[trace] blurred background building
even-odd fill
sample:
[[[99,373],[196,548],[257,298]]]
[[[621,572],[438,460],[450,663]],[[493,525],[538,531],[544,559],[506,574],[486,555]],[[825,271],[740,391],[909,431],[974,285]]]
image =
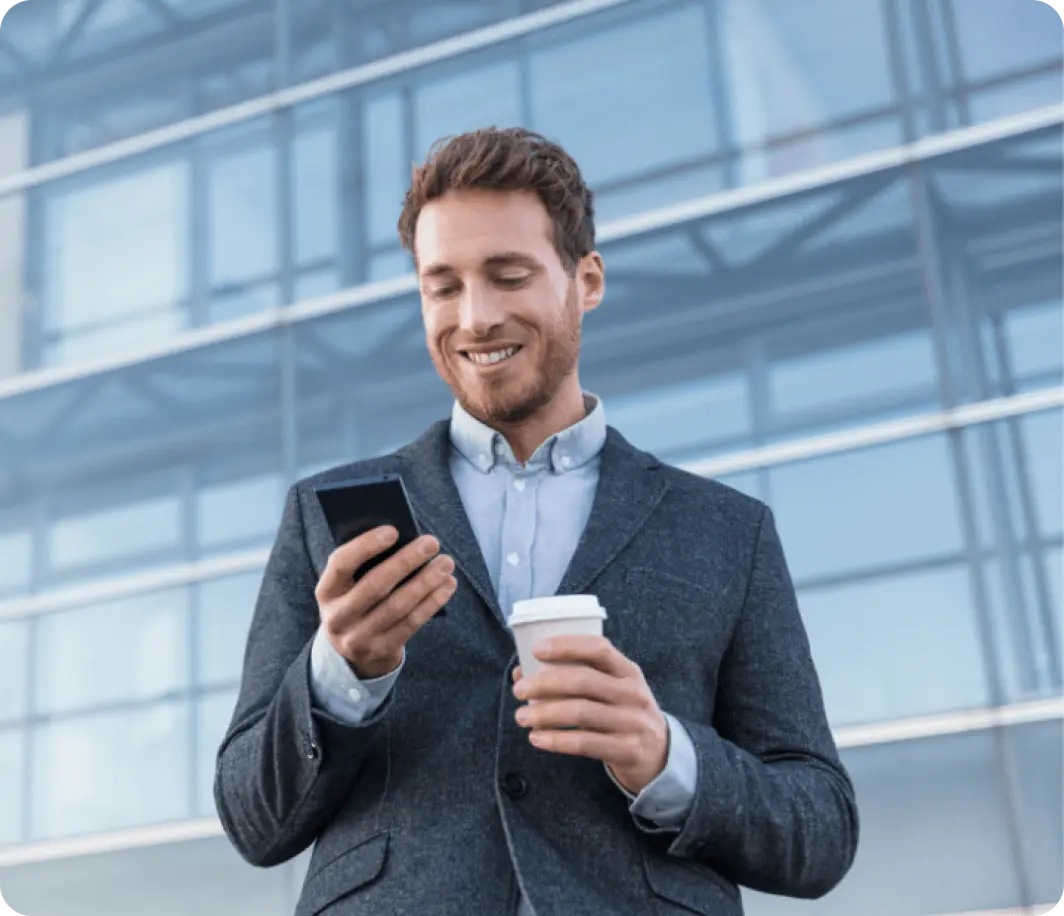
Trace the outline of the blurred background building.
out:
[[[1062,23],[1049,5],[1027,0],[25,0],[0,27],[0,886],[9,905],[32,916],[290,915],[307,856],[265,872],[243,864],[221,836],[211,798],[214,753],[234,704],[246,630],[285,488],[296,476],[399,446],[449,409],[450,398],[425,354],[414,281],[394,228],[411,166],[437,137],[488,124],[531,126],[568,147],[597,193],[608,302],[586,321],[583,383],[605,398],[609,420],[642,447],[764,499],[776,509],[839,745],[857,786],[864,823],[859,859],[840,889],[818,903],[745,895],[749,914],[945,914],[1054,903],[1062,894],[1062,363]]]

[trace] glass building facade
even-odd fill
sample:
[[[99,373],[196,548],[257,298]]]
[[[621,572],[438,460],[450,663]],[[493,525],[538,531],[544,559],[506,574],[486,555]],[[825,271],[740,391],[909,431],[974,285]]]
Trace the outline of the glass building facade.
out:
[[[609,296],[586,321],[581,381],[605,399],[609,420],[643,449],[766,500],[777,514],[838,742],[856,785],[864,826],[858,862],[838,890],[816,903],[744,894],[749,914],[947,914],[1056,903],[1064,888],[1062,632],[1064,325],[1062,317],[1064,27],[1050,6],[1032,0],[25,0],[0,27],[0,888],[9,906],[30,916],[216,913],[285,916],[293,911],[306,856],[265,872],[243,864],[220,834],[211,799],[214,753],[232,711],[252,605],[288,483],[320,468],[381,453],[414,438],[451,403],[425,352],[415,285],[394,228],[411,167],[438,137],[489,124],[530,126],[567,146],[596,192]]]

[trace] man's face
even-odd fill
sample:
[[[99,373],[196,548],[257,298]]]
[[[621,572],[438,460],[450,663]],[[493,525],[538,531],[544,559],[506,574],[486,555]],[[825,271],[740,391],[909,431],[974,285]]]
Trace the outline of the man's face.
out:
[[[552,242],[552,225],[546,209],[535,193],[483,190],[452,191],[424,206],[418,218],[415,242],[427,346],[438,372],[464,408],[486,423],[518,424],[550,405],[565,384],[576,385],[582,314],[599,303],[603,289],[602,261],[595,252],[582,259],[574,277],[568,276]]]

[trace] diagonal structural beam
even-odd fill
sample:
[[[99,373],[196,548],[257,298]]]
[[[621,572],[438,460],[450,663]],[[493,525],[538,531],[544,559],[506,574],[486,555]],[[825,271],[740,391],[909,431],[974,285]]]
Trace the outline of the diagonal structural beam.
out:
[[[18,71],[19,75],[29,77],[33,75],[34,71],[34,67],[30,60],[9,41],[4,36],[0,35],[0,52],[9,58],[14,64]]]
[[[48,60],[47,67],[51,68],[65,59],[74,45],[80,40],[93,16],[97,13],[102,4],[102,0],[87,0],[85,5],[67,31],[59,40]]]

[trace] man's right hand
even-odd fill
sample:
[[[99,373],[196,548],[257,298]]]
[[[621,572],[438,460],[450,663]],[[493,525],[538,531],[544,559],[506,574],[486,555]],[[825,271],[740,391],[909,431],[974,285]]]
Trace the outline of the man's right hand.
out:
[[[370,679],[386,676],[401,664],[404,645],[450,598],[456,587],[453,559],[445,555],[437,556],[440,546],[433,536],[422,536],[354,582],[353,575],[365,563],[392,545],[398,536],[395,529],[387,526],[366,533],[344,544],[333,552],[315,590],[324,630],[329,642],[348,661],[358,678]],[[414,577],[400,587],[400,583],[430,560]]]

